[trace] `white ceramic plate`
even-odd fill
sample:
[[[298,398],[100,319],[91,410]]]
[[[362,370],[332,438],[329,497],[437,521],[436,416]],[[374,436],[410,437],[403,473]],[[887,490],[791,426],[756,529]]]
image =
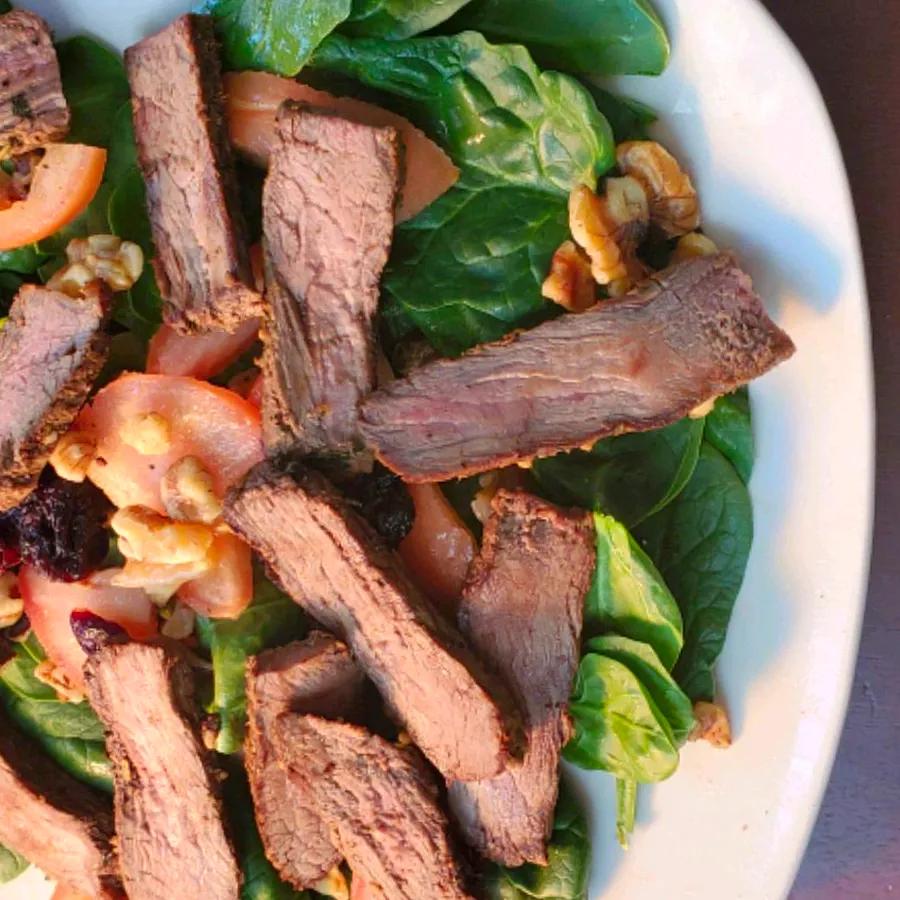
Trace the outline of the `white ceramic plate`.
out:
[[[774,316],[797,342],[797,356],[752,387],[759,456],[752,482],[756,535],[749,567],[718,674],[731,711],[737,741],[727,753],[692,744],[685,750],[680,770],[668,783],[643,791],[633,849],[623,854],[614,840],[611,778],[578,774],[578,780],[590,803],[595,852],[591,895],[644,900],[727,897],[731,900],[774,900],[787,894],[812,827],[836,749],[852,677],[864,602],[872,516],[874,415],[868,314],[857,229],[838,144],[817,87],[797,51],[757,0],[655,0],[673,38],[674,58],[662,79],[622,79],[623,90],[651,104],[660,113],[660,134],[695,175],[708,229],[721,245],[737,249]],[[85,30],[123,48],[189,7],[185,0],[20,0],[48,17],[62,35]],[[39,874],[33,871],[0,891],[1,900],[34,900],[49,893]]]

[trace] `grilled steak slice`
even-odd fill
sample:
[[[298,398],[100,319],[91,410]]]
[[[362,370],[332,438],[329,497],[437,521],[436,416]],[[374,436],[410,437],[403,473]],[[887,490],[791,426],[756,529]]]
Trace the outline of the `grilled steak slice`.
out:
[[[621,299],[603,302],[583,315],[565,315],[527,331],[475,349],[456,360],[441,360],[416,370],[372,396],[362,407],[361,431],[382,461],[409,481],[436,481],[571,449],[613,434],[654,429],[674,422],[705,401],[739,387],[790,356],[795,349],[789,337],[769,319],[749,280],[727,253],[681,263],[657,275]]]
[[[567,707],[580,654],[583,602],[595,565],[594,533],[588,512],[565,511],[526,493],[499,491],[492,503],[492,515],[485,528],[482,553],[470,569],[459,613],[461,629],[484,660],[494,665],[516,694],[524,711],[528,747],[522,763],[491,779],[450,784],[450,807],[467,841],[484,856],[511,867],[527,862],[545,864],[558,790],[560,750],[571,735]]]
[[[378,128],[307,110],[298,104],[287,104],[279,114],[278,137],[264,189],[263,211],[267,258],[267,298],[271,308],[264,334],[264,426],[269,449],[286,450],[295,445],[306,454],[351,451],[358,443],[358,405],[375,387],[374,317],[377,309],[380,277],[391,246],[399,167],[397,134],[392,128]]]
[[[286,712],[311,713],[331,718],[353,718],[364,698],[364,676],[353,660],[345,644],[321,632],[314,632],[303,641],[263,653],[249,661],[247,682],[248,724],[245,758],[259,830],[267,856],[284,880],[301,890],[313,886],[342,860],[332,842],[329,831],[310,795],[294,786],[277,762],[271,736],[276,718]]]
[[[104,330],[108,294],[105,288],[98,288],[86,298],[73,299],[62,293],[28,284],[22,287],[12,305],[7,322],[0,335],[0,395],[3,399],[0,420],[0,509],[9,509],[15,506],[31,491],[59,436],[65,433],[85,401],[89,391],[105,360],[108,343]]]
[[[281,763],[298,789],[308,795],[328,825],[334,842],[351,867],[381,896],[396,900],[459,900],[469,897],[452,846],[447,819],[438,804],[437,783],[415,748],[402,749],[355,725],[331,721],[310,715],[284,714],[276,721],[274,732],[276,749]]]
[[[208,755],[198,736],[192,709],[193,686],[189,667],[163,647],[132,643],[108,643],[90,657],[84,669],[91,701],[107,728],[107,746],[115,768],[115,823],[124,884],[129,900],[171,900],[176,897],[198,897],[237,900],[242,879],[224,827],[216,777],[208,765]]]
[[[117,862],[113,844],[113,819],[111,807],[103,796],[70,776],[54,764],[31,739],[16,730],[4,714],[0,712],[0,795],[3,813],[0,817],[0,842],[21,854],[51,877],[91,897],[117,897],[120,887]]]
[[[501,772],[518,735],[502,687],[488,678],[457,632],[439,616],[406,574],[398,558],[321,475],[296,463],[285,469],[272,461],[259,464],[226,500],[226,519],[263,557],[290,595],[328,629],[340,635],[416,743],[446,777],[466,779],[485,777]]]
[[[0,16],[0,138],[0,159],[24,153],[65,137],[69,127],[69,111],[62,90],[59,67],[49,28],[39,16],[24,10],[16,10]]]
[[[180,331],[234,330],[241,322],[257,314],[261,303],[253,283],[230,146],[224,120],[222,80],[212,20],[207,16],[186,15],[125,51],[125,59],[130,85],[139,162],[144,176],[156,253],[153,264],[163,298],[165,321]]]

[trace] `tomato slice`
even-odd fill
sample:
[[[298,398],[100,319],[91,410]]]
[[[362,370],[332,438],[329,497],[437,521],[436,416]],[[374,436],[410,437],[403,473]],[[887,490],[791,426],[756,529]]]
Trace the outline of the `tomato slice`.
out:
[[[252,346],[258,335],[259,319],[253,319],[241,324],[235,332],[213,331],[201,334],[183,335],[164,323],[156,332],[150,342],[147,361],[148,373],[189,376],[200,379],[208,379],[219,373],[236,360]]]
[[[424,591],[451,611],[455,610],[469,567],[477,552],[477,541],[447,499],[437,484],[407,484],[415,506],[415,519],[412,529],[399,546],[399,553],[411,575]]]
[[[332,111],[361,124],[396,127],[404,146],[404,177],[395,221],[401,222],[411,218],[443,194],[458,180],[459,171],[444,151],[408,120],[388,110],[354,98],[336,96],[289,79],[262,72],[225,73],[226,111],[231,142],[241,152],[259,165],[266,166],[276,137],[276,114],[282,103],[289,99],[302,101],[316,108]]]
[[[19,585],[25,612],[36,635],[48,656],[63,672],[75,688],[83,689],[84,683],[82,669],[86,656],[71,629],[70,620],[71,613],[76,610],[86,610],[102,618],[120,625],[135,640],[145,640],[157,633],[157,610],[145,592],[139,589],[116,587],[111,584],[111,579],[120,570],[114,569],[100,571],[82,582],[64,583],[53,581],[27,565],[22,565],[19,575]]]
[[[53,894],[50,900],[95,900],[95,898],[81,892],[74,888],[60,884],[56,886]]]
[[[189,377],[153,374],[127,373],[100,391],[79,416],[73,427],[92,438],[98,449],[87,476],[103,490],[117,507],[144,505],[162,514],[166,512],[160,493],[160,482],[170,467],[185,456],[196,456],[212,477],[219,498],[264,456],[259,410],[232,391]],[[122,439],[122,432],[127,423],[149,413],[156,413],[168,423],[170,443],[166,452],[146,456]]]
[[[216,537],[208,555],[212,566],[208,573],[185,584],[177,592],[178,598],[200,615],[216,618],[237,618],[247,607],[253,599],[253,582],[252,559],[250,547],[235,535],[226,533]]]
[[[92,201],[102,181],[107,154],[105,149],[77,144],[48,144],[42,158],[35,168],[27,198],[0,210],[0,250],[13,249],[49,236],[77,217]]]

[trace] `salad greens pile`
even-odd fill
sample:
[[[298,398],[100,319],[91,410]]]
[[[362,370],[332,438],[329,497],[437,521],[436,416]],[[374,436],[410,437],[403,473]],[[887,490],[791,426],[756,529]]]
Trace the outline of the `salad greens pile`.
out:
[[[665,29],[646,0],[572,0],[564,5],[548,0],[373,0],[202,0],[197,9],[217,17],[227,67],[309,77],[325,89],[367,97],[410,118],[445,149],[460,170],[459,182],[417,217],[398,226],[383,283],[382,329],[388,348],[413,336],[427,339],[440,354],[451,355],[560,313],[540,291],[553,252],[568,235],[567,196],[575,184],[595,185],[614,168],[616,142],[645,138],[655,116],[645,105],[609,93],[597,79],[614,74],[660,74],[670,51]],[[551,500],[594,512],[598,566],[585,602],[585,638],[572,701],[574,736],[564,754],[576,766],[610,772],[617,783],[617,829],[623,845],[634,826],[638,785],[671,777],[694,722],[692,703],[715,695],[714,666],[724,643],[752,541],[752,511],[747,487],[754,451],[747,392],[719,398],[710,414],[652,432],[605,439],[591,448],[536,461],[529,475],[534,490]],[[50,239],[0,254],[0,303],[5,309],[22,280],[46,279],[63,262],[66,243],[72,237],[107,231],[141,244],[149,261],[153,251],[128,102],[128,87],[120,57],[89,37],[75,37],[58,44],[64,89],[73,113],[72,140],[107,147],[109,154],[103,185],[84,214]],[[302,635],[306,627],[300,609],[258,573],[256,601],[237,621],[198,620],[198,638],[212,660],[213,683],[206,709],[218,718],[218,752],[235,755],[242,747],[245,720],[244,667],[248,656]],[[44,655],[32,637],[0,671],[0,699],[14,720],[76,777],[109,791],[111,782],[100,723],[87,704],[63,704],[33,673]],[[572,793],[562,785],[547,867],[487,868],[484,881],[490,898],[585,898],[591,846],[585,820]],[[135,287],[117,300],[114,357],[108,373],[142,367],[147,341],[161,321],[159,293],[149,264]],[[302,896],[281,883],[262,853],[241,768],[236,762],[226,792],[246,879],[243,898],[296,898]],[[477,478],[445,486],[468,522]],[[241,168],[242,191],[258,218],[260,175]],[[0,847],[0,882],[16,875],[25,863]]]

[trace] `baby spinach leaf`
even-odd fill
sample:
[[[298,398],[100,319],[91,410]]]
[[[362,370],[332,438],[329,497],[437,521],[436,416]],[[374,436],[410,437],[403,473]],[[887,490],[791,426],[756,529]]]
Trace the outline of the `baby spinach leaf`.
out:
[[[634,830],[637,800],[637,783],[631,780],[621,779],[616,779],[616,833],[618,843],[625,849],[629,847],[630,836]]]
[[[62,768],[79,780],[99,790],[109,793],[113,792],[113,768],[106,751],[105,742],[72,738],[56,738],[30,732],[38,740],[44,751]],[[28,723],[21,720],[16,720],[22,730],[28,732]],[[15,719],[17,712],[13,711],[11,716]]]
[[[5,316],[16,293],[24,282],[24,278],[20,274],[9,271],[0,271],[0,313]]]
[[[351,11],[351,0],[203,0],[198,11],[211,14],[217,18],[227,66],[236,69],[266,69],[281,75],[296,75],[322,40],[347,18]]]
[[[60,42],[57,46],[63,89],[71,111],[71,124],[68,141],[104,147],[109,147],[115,117],[110,113],[119,109],[129,98],[128,82],[121,57],[94,39],[83,36],[76,36]]]
[[[744,482],[748,482],[752,471],[755,453],[748,392],[746,386],[734,393],[718,398],[712,411],[705,418],[704,439],[722,453],[732,464]]]
[[[380,37],[394,40],[405,38],[430,30],[450,18],[470,0],[353,0],[351,14],[340,31],[356,36]]]
[[[243,769],[236,770],[229,775],[225,784],[224,799],[236,847],[238,860],[243,874],[243,882],[240,895],[241,900],[305,900],[311,896],[308,892],[298,892],[280,880],[279,876],[267,858],[257,829],[249,787]]]
[[[664,26],[647,0],[569,0],[563,5],[553,0],[528,0],[527,4],[514,0],[475,0],[451,24],[456,28],[473,28],[494,40],[525,44],[541,64],[574,72],[598,75],[634,74],[657,75],[663,71],[668,63],[670,47]]]
[[[660,781],[670,776],[678,766],[678,750],[668,722],[641,681],[627,666],[605,655],[589,652],[581,660],[576,677],[575,689],[570,704],[570,713],[574,726],[574,735],[564,749],[564,756],[568,761],[585,769],[602,769],[620,778],[645,783]]]
[[[46,254],[40,252],[35,244],[30,244],[19,248],[0,252],[0,270],[14,272],[19,274],[28,275],[35,273],[47,258]]]
[[[560,783],[560,791],[555,814],[553,829],[548,847],[548,866],[529,864],[511,869],[489,863],[485,873],[483,894],[486,900],[527,900],[534,897],[543,900],[587,900],[587,889],[591,857],[590,835],[585,817],[574,794],[564,781]]]
[[[649,107],[639,101],[616,95],[589,82],[585,85],[591,93],[599,109],[611,126],[616,144],[627,141],[649,139],[648,126],[654,123],[657,119],[656,113]]]
[[[134,134],[131,103],[126,100],[114,114],[111,126],[107,160],[104,177],[107,181],[116,184],[132,169],[137,166],[137,151]]]
[[[644,433],[624,435],[597,442],[590,451],[574,451],[535,461],[532,471],[544,495],[559,503],[603,511],[631,527],[671,502],[691,477],[698,458],[704,429],[703,422],[686,418],[668,427]]]
[[[535,325],[557,309],[542,298],[540,287],[555,249],[568,235],[566,199],[525,187],[486,183],[484,178],[470,178],[450,190],[416,218],[396,229],[393,253],[382,287],[389,307],[396,304],[442,354],[455,355],[476,344],[499,338],[513,328]]]
[[[615,163],[611,130],[586,89],[573,78],[556,72],[541,72],[523,46],[493,46],[479,34],[470,32],[456,36],[415,38],[395,42],[378,39],[351,39],[335,34],[323,42],[313,59],[313,66],[353,77],[365,84],[412,101],[426,129],[437,135],[459,166],[482,173],[492,181],[566,196],[579,182],[591,185]]]
[[[0,884],[8,883],[17,877],[29,867],[29,862],[23,857],[2,845],[0,845]],[[5,11],[0,4],[0,13]]]
[[[712,667],[722,650],[734,604],[744,576],[752,540],[753,527],[751,501],[746,487],[729,461],[711,445],[704,442],[695,472],[685,488],[674,502],[641,524],[636,531],[636,536],[656,564],[680,606],[684,622],[685,643],[674,673],[683,690],[693,700],[713,698],[715,689]]]
[[[654,650],[649,644],[617,635],[606,635],[592,639],[587,645],[588,651],[602,654],[625,665],[639,678],[660,711],[666,717],[677,745],[683,745],[695,724],[692,702],[677,684]]]
[[[216,748],[220,753],[230,754],[240,751],[243,741],[246,718],[245,668],[249,658],[267,647],[286,643],[302,635],[304,628],[304,618],[299,606],[261,575],[257,574],[254,601],[240,617],[234,620],[197,618],[197,634],[202,644],[210,652],[213,666],[214,692],[207,711],[219,716],[219,729]]]
[[[676,602],[653,563],[622,525],[609,516],[594,514],[596,537],[597,563],[593,580],[585,600],[585,628],[587,632],[610,631],[649,644],[667,669],[671,669],[678,657],[683,643],[682,617]]]

